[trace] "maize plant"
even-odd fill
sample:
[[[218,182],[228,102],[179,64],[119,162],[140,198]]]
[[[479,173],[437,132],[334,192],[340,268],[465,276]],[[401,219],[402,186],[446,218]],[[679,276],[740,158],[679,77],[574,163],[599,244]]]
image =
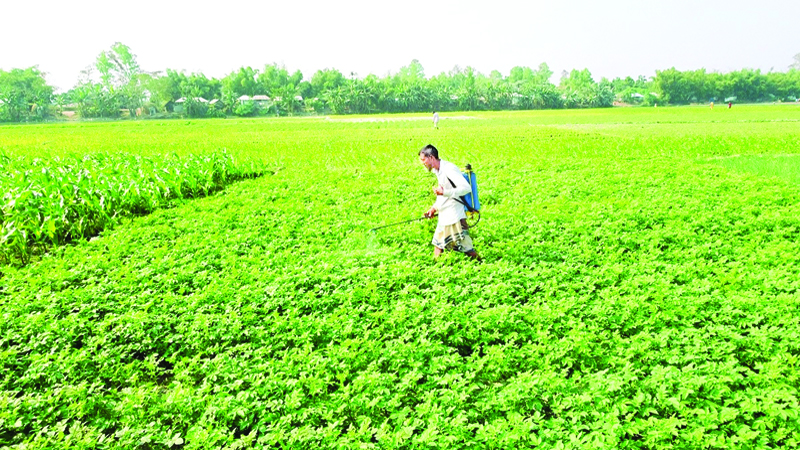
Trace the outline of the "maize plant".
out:
[[[231,153],[223,149],[201,155],[190,154],[182,156],[173,153],[146,157],[125,153],[92,153],[76,157],[57,157],[49,159],[1,156],[0,161],[0,187],[4,193],[2,203],[0,254],[6,262],[16,259],[25,262],[39,249],[93,236],[118,222],[120,218],[150,213],[172,201],[207,196],[237,180],[259,176],[264,169],[255,164],[238,164]]]

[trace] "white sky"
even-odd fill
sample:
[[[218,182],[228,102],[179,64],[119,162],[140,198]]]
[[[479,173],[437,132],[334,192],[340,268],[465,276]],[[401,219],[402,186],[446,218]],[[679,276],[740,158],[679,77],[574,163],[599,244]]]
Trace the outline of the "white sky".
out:
[[[261,70],[265,64],[278,63],[292,72],[299,69],[308,80],[317,69],[336,68],[346,76],[353,72],[360,77],[373,73],[381,77],[419,59],[428,77],[459,67],[471,66],[487,76],[494,69],[506,76],[514,65],[535,67],[546,61],[557,80],[562,70],[588,68],[597,82],[601,77],[654,76],[656,71],[670,68],[727,72],[744,68],[785,71],[800,51],[800,0],[649,0],[553,0],[543,1],[407,0],[388,3],[377,0],[230,0],[218,2],[151,0],[125,2],[102,0],[0,0],[0,69],[25,68],[36,65],[47,74],[47,81],[63,92],[76,84],[81,70],[94,63],[98,54],[118,41],[130,47],[143,70],[156,71],[168,68],[220,78],[244,65]]]

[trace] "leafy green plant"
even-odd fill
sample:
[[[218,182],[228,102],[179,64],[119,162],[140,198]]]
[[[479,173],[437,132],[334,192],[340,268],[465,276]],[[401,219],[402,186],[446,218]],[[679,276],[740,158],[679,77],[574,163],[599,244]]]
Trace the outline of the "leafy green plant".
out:
[[[224,150],[205,155],[188,155],[182,158],[173,153],[153,158],[122,153],[112,154],[88,154],[81,157],[56,158],[51,161],[36,159],[0,157],[0,185],[5,193],[2,200],[0,223],[0,256],[7,261],[17,259],[26,262],[37,247],[54,245],[94,236],[106,227],[115,225],[121,218],[148,213],[173,201],[210,195],[237,179],[254,177],[262,174],[256,167],[236,164],[232,155]]]

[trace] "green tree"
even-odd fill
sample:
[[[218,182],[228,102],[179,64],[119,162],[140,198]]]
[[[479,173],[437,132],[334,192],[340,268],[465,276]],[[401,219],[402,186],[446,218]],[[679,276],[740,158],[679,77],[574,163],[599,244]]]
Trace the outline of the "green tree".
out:
[[[541,62],[539,66],[537,71],[535,71],[534,76],[535,81],[540,85],[550,84],[550,78],[552,77],[553,73],[545,62]]]
[[[656,75],[654,79],[654,85],[659,96],[663,99],[665,103],[688,102],[685,85],[682,74],[674,67],[660,71],[656,71]]]
[[[307,104],[314,108],[315,112],[322,113],[334,110],[328,103],[327,99],[331,99],[335,97],[332,93],[338,91],[340,87],[344,86],[347,82],[346,78],[338,70],[332,69],[323,69],[314,73],[308,85],[308,89],[302,94]]]
[[[197,74],[193,73],[190,75],[184,77],[180,84],[180,92],[182,97],[200,97],[208,100],[212,100],[221,96],[222,83],[218,80],[213,78],[209,79],[202,73]]]
[[[293,115],[301,110],[301,101],[296,98],[300,95],[299,90],[292,82],[284,85],[273,88],[271,92],[275,106],[279,115]]]
[[[222,80],[222,86],[228,89],[237,98],[243,95],[252,96],[262,93],[259,88],[259,83],[257,82],[258,70],[253,69],[250,67],[243,67],[236,71],[231,73]]]
[[[451,87],[451,82],[447,73],[443,72],[440,74],[432,78],[428,81],[428,87],[430,95],[431,109],[438,111],[450,111],[455,108],[454,104],[455,100],[453,98],[455,95],[454,91]]]
[[[52,115],[51,106],[54,88],[47,84],[43,73],[35,66],[25,69],[12,69],[8,71],[0,70],[0,121],[11,121],[15,122],[22,121],[40,120]]]
[[[333,89],[324,91],[322,94],[322,98],[327,108],[334,114],[343,114],[347,113],[347,102],[348,98],[347,93],[347,87],[343,85]]]
[[[531,83],[535,78],[534,71],[530,67],[516,66],[511,69],[509,76],[507,77],[507,81],[513,85],[518,87],[525,84]]]
[[[117,102],[121,108],[129,110],[131,116],[135,116],[135,111],[144,104],[145,94],[145,88],[143,75],[135,56],[129,47],[117,41],[107,50],[101,52],[96,59],[95,66],[100,75],[102,86],[112,97],[116,97]]]
[[[568,76],[562,78],[559,86],[562,90],[569,91],[575,91],[577,92],[591,88],[595,83],[588,69],[584,69],[580,71],[573,69]]]
[[[737,101],[748,101],[755,102],[774,98],[774,94],[770,92],[766,88],[765,78],[760,72],[760,70],[744,69],[739,71],[735,71],[727,74],[727,82],[726,87],[728,91],[725,95],[737,97]]]
[[[553,74],[546,63],[542,62],[536,71],[528,67],[522,67],[518,66],[511,69],[511,72],[508,78],[509,82],[516,85],[529,84],[541,85],[550,83],[550,79]]]
[[[281,96],[277,93],[292,85],[292,91],[302,81],[303,77],[302,73],[298,71],[291,75],[284,66],[279,66],[274,63],[265,66],[264,71],[257,75],[256,79],[259,86],[259,94],[274,96]]]
[[[611,88],[615,98],[620,101],[628,103],[647,105],[652,105],[654,98],[651,93],[655,90],[652,82],[648,81],[646,77],[640,75],[636,80],[629,76],[624,78],[616,78],[610,82]]]
[[[608,80],[604,79],[599,84],[595,83],[588,69],[584,69],[580,71],[573,69],[568,75],[562,76],[559,89],[564,97],[564,106],[571,108],[602,107],[612,106],[614,97],[612,85]]]
[[[776,97],[783,101],[796,101],[800,96],[800,70],[796,69],[791,69],[787,72],[783,73],[779,72],[774,73],[770,73],[766,76],[770,79],[770,83]]]
[[[148,99],[146,106],[154,112],[162,113],[167,112],[166,108],[170,102],[178,99],[182,96],[181,91],[181,86],[187,77],[184,74],[167,68],[165,75],[157,74],[143,78],[145,90],[145,95]]]
[[[109,50],[105,50],[100,53],[96,59],[95,66],[100,75],[101,81],[104,87],[112,92],[135,81],[137,77],[141,72],[135,56],[127,46],[116,41]]]
[[[310,82],[312,89],[312,95],[319,96],[325,92],[334,90],[346,84],[346,78],[342,75],[340,71],[333,69],[326,69],[322,70],[318,70],[312,77]]]
[[[459,110],[467,111],[483,109],[482,105],[480,89],[480,82],[481,74],[473,68],[469,66],[464,69],[455,66],[449,73],[450,84],[451,88],[451,99],[453,99],[453,107]]]
[[[423,82],[425,79],[424,69],[420,62],[416,59],[413,59],[409,65],[401,67],[395,77],[398,82],[405,83],[412,83]]]
[[[71,97],[77,104],[80,117],[85,118],[105,117],[112,118],[119,117],[121,106],[119,101],[119,97],[110,92],[100,84],[89,81],[83,81],[68,92]]]
[[[724,76],[717,74],[707,74],[704,68],[700,70],[681,72],[673,68],[662,71],[657,71],[653,83],[656,90],[664,101],[674,104],[686,104],[694,102],[704,102],[713,101],[731,91],[731,79],[728,75]]]
[[[553,84],[548,83],[537,85],[525,85],[518,94],[522,95],[523,103],[522,109],[554,109],[564,107],[564,102],[561,94]]]

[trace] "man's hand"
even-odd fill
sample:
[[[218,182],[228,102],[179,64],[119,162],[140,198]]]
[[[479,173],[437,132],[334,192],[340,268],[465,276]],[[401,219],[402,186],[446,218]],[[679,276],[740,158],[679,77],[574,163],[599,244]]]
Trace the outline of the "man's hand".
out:
[[[423,216],[429,219],[432,218],[436,215],[436,211],[437,212],[435,208],[430,208]]]
[[[435,188],[434,189],[434,193],[438,196],[440,196],[444,194],[444,189],[441,185]]]

